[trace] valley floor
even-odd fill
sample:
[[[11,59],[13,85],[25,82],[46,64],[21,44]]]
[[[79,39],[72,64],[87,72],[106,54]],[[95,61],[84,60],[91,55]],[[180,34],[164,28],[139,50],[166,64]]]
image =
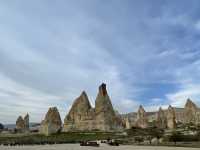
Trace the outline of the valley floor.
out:
[[[40,146],[42,145],[30,146],[17,146],[13,147],[7,146],[0,146],[0,150],[200,150],[200,148],[191,148],[175,147],[171,147],[149,146],[139,146],[125,145],[116,147],[114,146],[109,146],[105,144],[101,144],[100,147],[82,147],[78,145],[80,144],[59,144],[57,145],[48,145]]]

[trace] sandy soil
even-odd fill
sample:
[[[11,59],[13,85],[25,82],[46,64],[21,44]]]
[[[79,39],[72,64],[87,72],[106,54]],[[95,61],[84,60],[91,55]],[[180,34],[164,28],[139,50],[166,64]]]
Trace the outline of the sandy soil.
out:
[[[64,144],[60,145],[53,145],[35,146],[21,146],[9,147],[0,146],[0,150],[200,150],[200,148],[191,148],[173,147],[159,147],[141,146],[119,146],[117,147],[113,146],[109,146],[105,144],[104,144],[99,147],[81,147],[77,144]]]

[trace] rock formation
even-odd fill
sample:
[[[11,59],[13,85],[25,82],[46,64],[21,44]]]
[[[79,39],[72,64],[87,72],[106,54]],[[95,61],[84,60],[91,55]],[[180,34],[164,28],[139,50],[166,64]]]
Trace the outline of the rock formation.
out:
[[[60,130],[61,132],[62,123],[60,115],[58,109],[56,107],[53,107],[49,108],[49,109],[46,115],[44,120],[42,121],[40,129],[40,133],[43,134],[48,135],[59,132]]]
[[[25,123],[23,118],[21,117],[23,116],[19,116],[16,122],[16,129],[21,131],[25,130]]]
[[[28,130],[29,128],[29,115],[28,112],[24,118],[25,129]]]
[[[24,118],[21,116],[19,116],[16,122],[16,127],[17,131],[24,132],[29,130],[29,115],[27,114]]]
[[[167,126],[169,129],[173,129],[176,128],[176,119],[175,112],[174,108],[170,105],[168,108],[167,115]]]
[[[116,129],[118,125],[117,121],[117,117],[113,108],[110,98],[107,93],[106,86],[106,84],[102,84],[99,88],[99,92],[96,99],[95,104],[95,111],[96,121],[96,125],[99,130],[103,130],[107,131],[111,130]]]
[[[159,128],[165,128],[167,125],[167,127],[172,129],[176,127],[176,124],[179,124],[192,123],[196,125],[199,125],[200,123],[200,108],[193,102],[189,99],[188,98],[184,108],[172,107],[171,106],[167,109],[165,110],[159,109],[159,111],[151,112],[146,112],[146,117],[148,121],[149,125],[151,125],[151,123],[156,123],[156,126]],[[141,108],[141,113],[132,112],[132,113],[125,114],[121,115],[125,125],[126,123],[126,119],[128,116],[131,125],[133,126],[137,126],[139,121],[138,120],[140,119],[138,119],[140,115],[138,114],[143,114],[144,112]]]
[[[99,130],[106,131],[115,130],[120,128],[122,124],[121,122],[121,118],[116,115],[107,92],[106,88],[106,84],[102,84],[99,88],[99,92],[96,99],[95,104],[95,108],[92,108],[89,101],[87,94],[84,92],[76,99],[71,108],[67,116],[65,117],[63,131],[78,130]]]
[[[146,128],[150,126],[156,126],[161,129],[167,128],[172,129],[176,128],[176,123],[189,123],[191,122],[196,124],[200,124],[200,110],[189,98],[184,108],[174,108],[170,105],[167,110],[162,110],[162,108],[159,108],[159,111],[149,112],[145,112],[144,107],[140,106],[137,113],[135,112],[130,113],[126,114],[120,114],[114,111],[110,98],[106,89],[106,84],[102,83],[99,87],[99,91],[95,101],[95,107],[93,108],[90,103],[87,95],[85,91],[82,92],[80,96],[76,98],[69,112],[66,116],[64,120],[63,130],[64,132],[71,131],[90,131],[95,130],[108,131],[125,129],[130,129],[131,127],[135,127]],[[50,108],[41,124],[40,132],[47,135],[60,131],[62,123],[57,108],[53,107],[54,108]],[[25,118],[19,117],[16,123],[17,129],[22,129],[26,128],[29,121],[29,117],[28,114]]]
[[[132,126],[131,125],[130,121],[128,117],[126,117],[125,120],[125,128],[127,129],[131,129]]]
[[[94,127],[95,123],[94,121],[95,115],[94,109],[91,106],[87,95],[85,91],[83,91],[81,95],[76,99],[71,108],[68,114],[65,118],[64,123],[64,131],[77,130],[92,130],[96,127]]]
[[[157,127],[163,129],[167,128],[167,119],[165,114],[161,107],[160,106],[158,113],[157,112],[157,117],[156,124],[157,122]]]
[[[185,105],[184,110],[185,119],[185,123],[191,123],[189,122],[196,123],[196,116],[198,109],[196,105],[189,99],[188,99]]]
[[[148,122],[145,110],[144,110],[143,106],[140,105],[139,109],[138,110],[137,117],[136,126],[142,128],[147,128],[148,126]]]

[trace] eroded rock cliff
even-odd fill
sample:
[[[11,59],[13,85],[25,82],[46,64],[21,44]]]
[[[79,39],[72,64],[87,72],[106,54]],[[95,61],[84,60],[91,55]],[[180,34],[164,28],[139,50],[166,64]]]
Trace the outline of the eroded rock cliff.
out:
[[[147,128],[148,126],[148,122],[146,113],[142,105],[140,105],[138,110],[137,117],[136,126],[142,128]]]
[[[56,107],[53,107],[49,108],[49,109],[46,115],[44,120],[42,122],[40,128],[40,133],[47,135],[49,135],[53,133],[57,133],[57,132],[61,131],[62,123],[60,115],[58,109]]]
[[[104,84],[100,85],[99,90],[97,97],[95,101],[95,108],[92,108],[91,106],[87,95],[86,92],[82,92],[82,94],[76,99],[71,108],[69,112],[65,118],[64,123],[63,131],[80,130],[96,130],[107,131],[119,129],[122,127],[122,122],[120,116],[116,114],[114,110],[109,96],[107,92],[106,85],[107,84]]]

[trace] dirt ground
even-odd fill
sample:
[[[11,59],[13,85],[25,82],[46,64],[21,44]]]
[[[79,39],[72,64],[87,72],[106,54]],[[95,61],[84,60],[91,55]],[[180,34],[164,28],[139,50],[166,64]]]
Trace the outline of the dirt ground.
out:
[[[200,150],[200,148],[192,148],[174,147],[157,147],[151,146],[134,146],[128,145],[124,146],[109,146],[105,144],[101,144],[100,147],[82,147],[78,145],[80,144],[63,144],[59,145],[48,145],[40,146],[42,145],[30,146],[17,146],[13,147],[9,146],[0,146],[0,150]]]

